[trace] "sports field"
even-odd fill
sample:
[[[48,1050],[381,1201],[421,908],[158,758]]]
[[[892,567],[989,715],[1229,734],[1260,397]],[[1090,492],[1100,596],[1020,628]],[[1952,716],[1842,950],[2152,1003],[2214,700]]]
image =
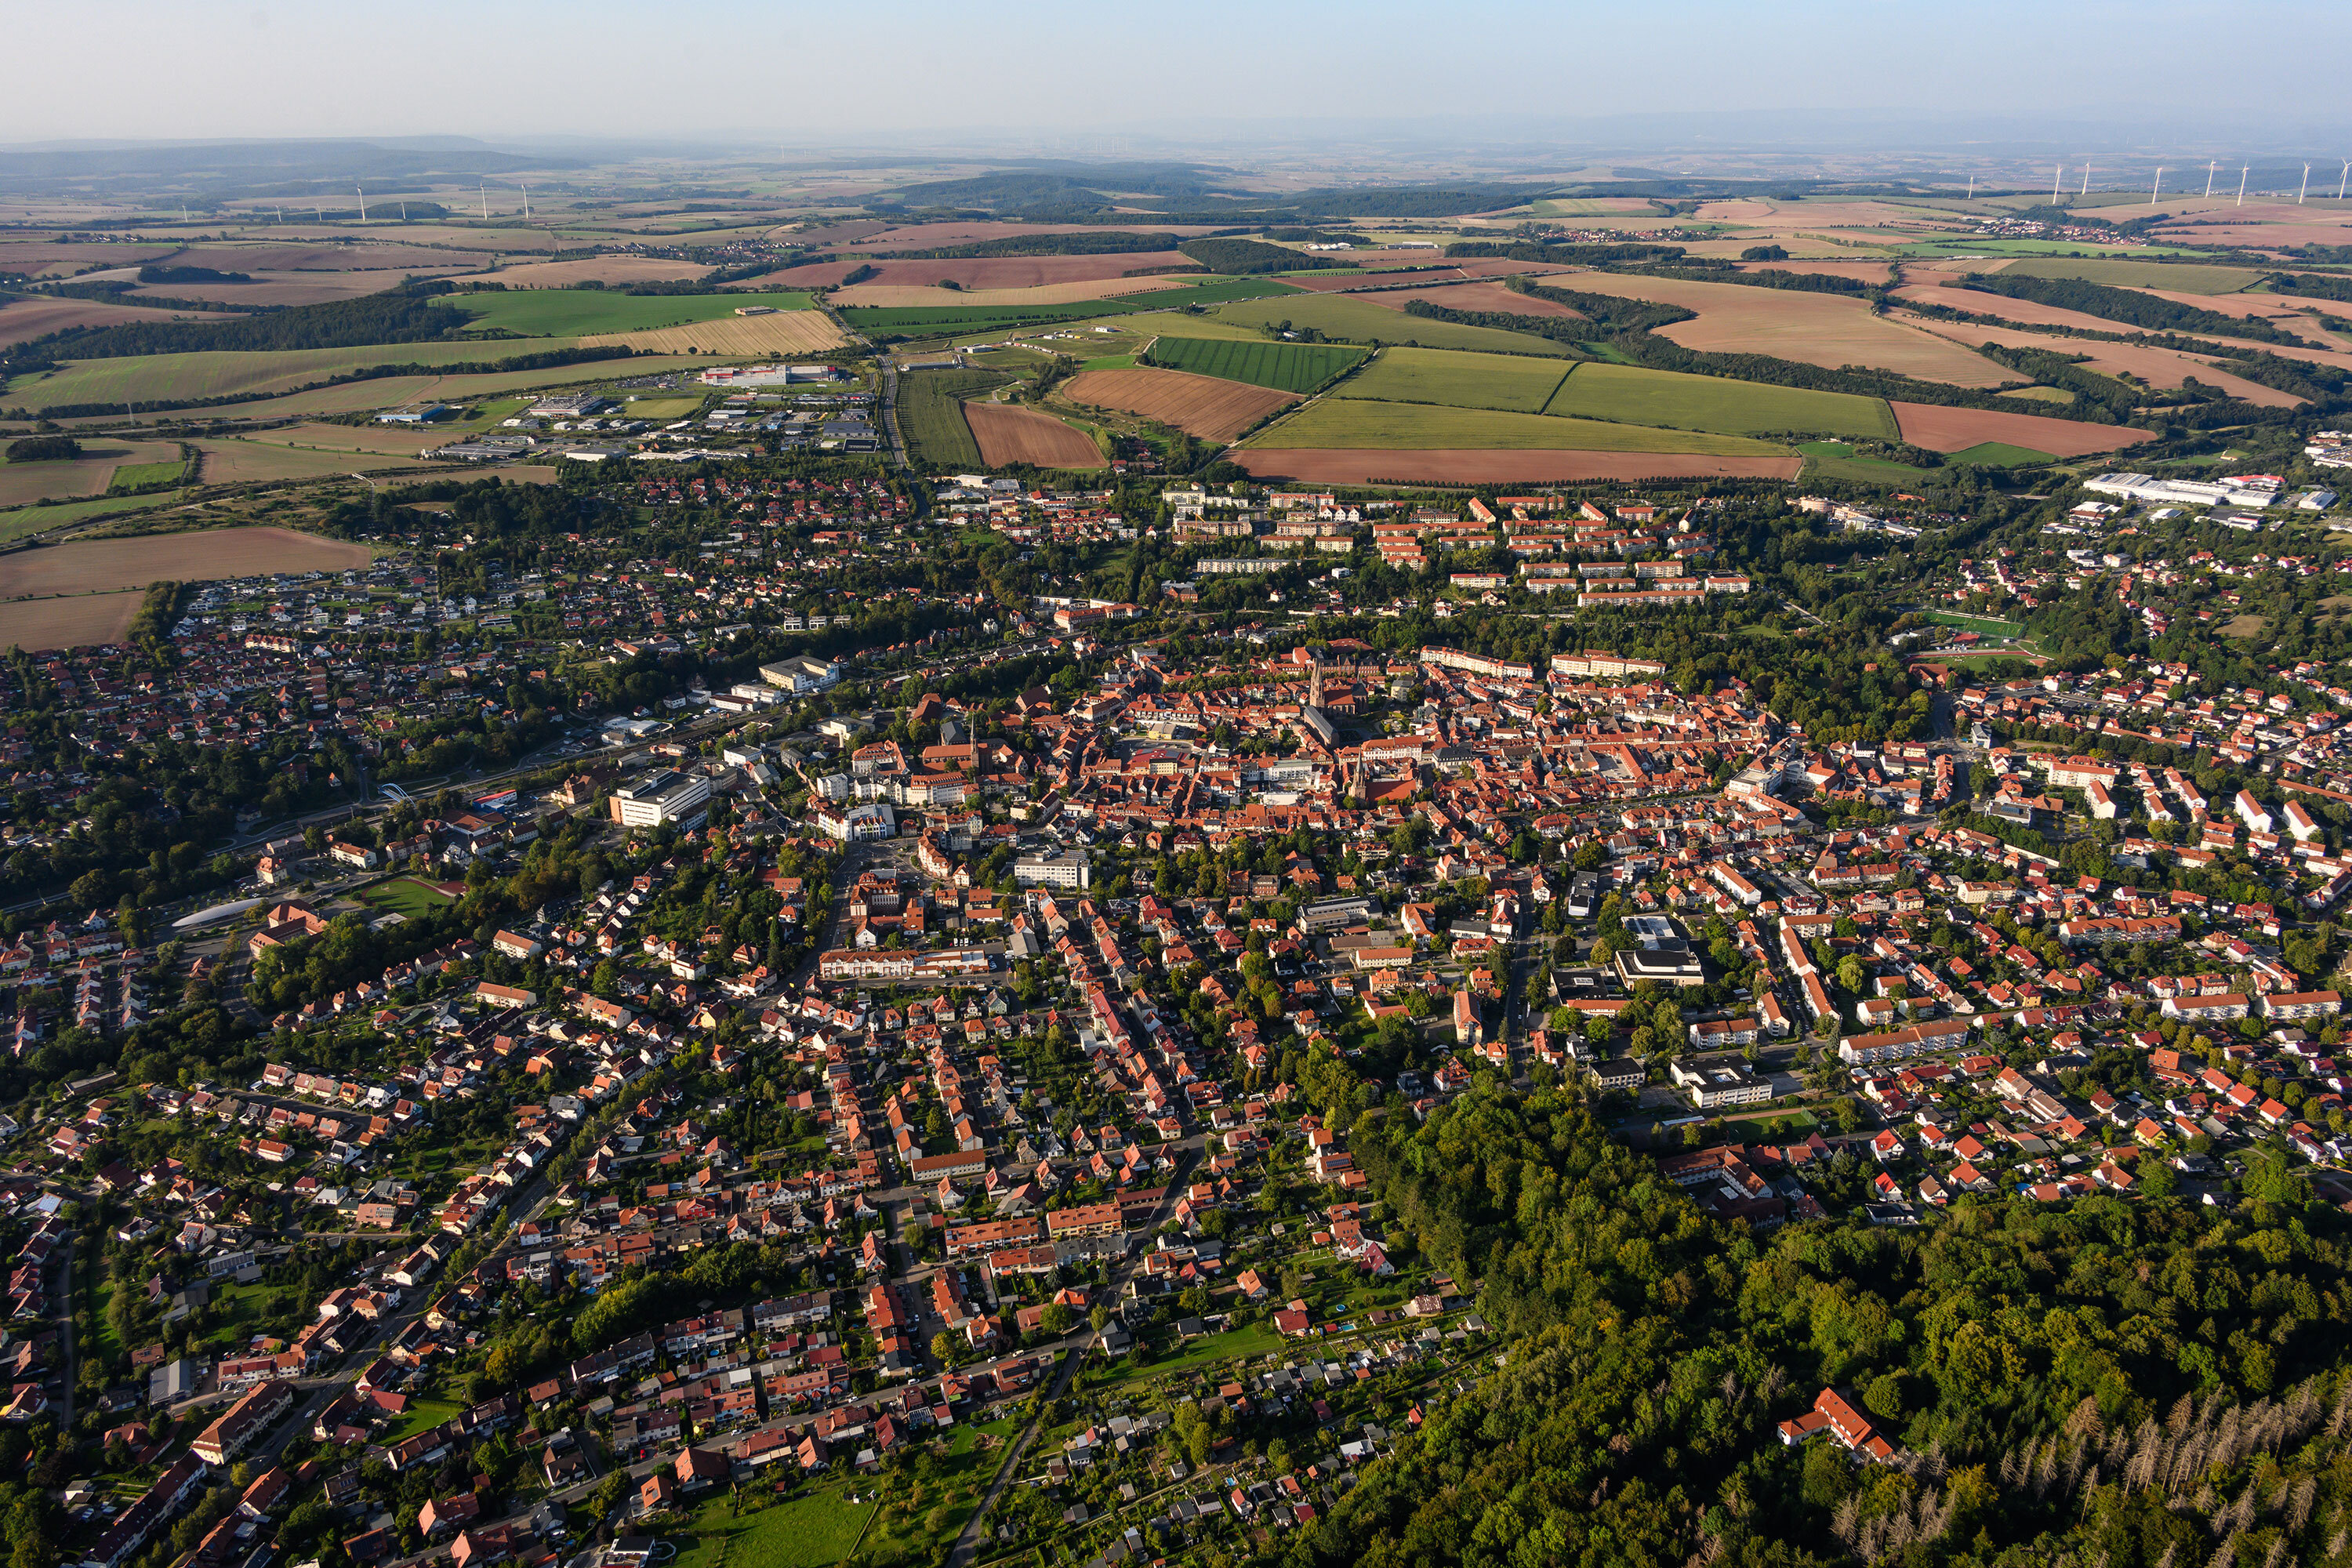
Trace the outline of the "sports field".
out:
[[[812,297],[805,292],[732,293],[719,295],[635,296],[612,289],[541,289],[444,296],[438,302],[469,318],[470,329],[496,329],[536,337],[562,337],[639,331],[733,316],[738,308],[765,306],[782,312],[810,310]]]
[[[1737,435],[1800,432],[1892,440],[1900,438],[1896,421],[1883,399],[1603,363],[1579,364],[1541,410],[1546,413]]]
[[[1532,413],[1541,413],[1571,366],[1543,359],[1408,347],[1388,347],[1332,395],[1339,397]]]
[[[1364,357],[1365,351],[1358,348],[1323,345],[1290,345],[1260,339],[1233,341],[1163,336],[1151,345],[1147,359],[1155,366],[1291,393],[1307,393]]]
[[[1300,294],[1276,300],[1226,304],[1210,313],[1221,320],[1246,327],[1269,327],[1286,321],[1295,328],[1310,328],[1328,337],[1361,342],[1558,357],[1578,357],[1577,349],[1535,335],[1418,318],[1345,295]]]
[[[1953,612],[1920,612],[1920,619],[1990,637],[2012,638],[2022,634],[2025,628],[2020,624],[2001,618],[1972,616]]]
[[[1254,435],[1245,445],[1251,447],[1585,449],[1602,451],[1784,457],[1788,447],[1732,436],[1654,429],[1643,426],[1515,412],[1323,397]]]

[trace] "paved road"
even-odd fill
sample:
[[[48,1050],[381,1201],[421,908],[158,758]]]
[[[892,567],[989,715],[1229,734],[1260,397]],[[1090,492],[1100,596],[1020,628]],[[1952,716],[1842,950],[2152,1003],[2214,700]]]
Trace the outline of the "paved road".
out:
[[[68,1232],[65,1246],[61,1268],[61,1286],[58,1324],[63,1350],[64,1387],[60,1401],[61,1415],[58,1424],[60,1430],[70,1432],[73,1426],[78,1371],[76,1334],[73,1310],[75,1298],[73,1275],[76,1240]]]

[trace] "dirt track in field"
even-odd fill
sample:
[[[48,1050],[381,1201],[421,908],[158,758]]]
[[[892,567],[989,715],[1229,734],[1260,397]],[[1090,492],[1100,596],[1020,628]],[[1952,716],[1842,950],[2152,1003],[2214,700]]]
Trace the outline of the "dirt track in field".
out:
[[[1324,483],[1462,483],[1661,479],[1674,478],[1742,478],[1794,479],[1802,465],[1801,457],[1721,457],[1697,454],[1601,452],[1590,450],[1242,448],[1231,456],[1255,476]]]

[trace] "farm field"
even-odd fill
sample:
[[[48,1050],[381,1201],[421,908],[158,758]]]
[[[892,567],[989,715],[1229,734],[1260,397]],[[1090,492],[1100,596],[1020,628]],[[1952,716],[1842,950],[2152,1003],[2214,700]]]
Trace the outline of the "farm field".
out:
[[[415,426],[361,426],[312,423],[261,430],[239,438],[245,444],[316,448],[321,450],[394,458],[415,458],[421,449],[457,438],[481,426],[475,421],[457,424],[434,424]]]
[[[241,527],[225,530],[71,542],[0,555],[0,596],[68,595],[144,587],[158,580],[202,581],[258,574],[341,570],[365,565],[373,557],[367,548],[277,527]]]
[[[566,289],[579,282],[595,280],[616,286],[638,282],[698,280],[713,269],[708,265],[682,260],[646,257],[599,256],[563,261],[526,262],[465,277],[506,284],[511,289]]]
[[[0,512],[0,545],[94,518],[141,511],[180,500],[179,492],[172,491],[136,497],[100,497],[44,505],[25,506]]]
[[[1714,456],[1784,456],[1789,448],[1739,437],[1652,429],[1641,426],[1523,413],[1326,397],[1309,404],[1250,438],[1250,447],[1441,448],[1584,449],[1599,451],[1695,453]]]
[[[1086,370],[1066,383],[1063,390],[1075,402],[1133,413],[1210,440],[1228,442],[1262,419],[1297,400],[1297,395],[1244,383],[1162,368]]]
[[[940,468],[978,467],[982,459],[964,414],[961,398],[1004,384],[1012,377],[995,371],[941,369],[906,373],[899,376],[896,419],[914,461]]]
[[[448,375],[423,374],[354,382],[235,405],[226,411],[238,417],[257,419],[345,413],[394,406],[428,395],[451,404],[560,384],[594,384],[600,372],[608,376],[621,374],[613,365],[594,363],[519,372],[468,373]],[[664,356],[626,361],[626,374],[635,376],[695,369],[709,363],[707,357]]]
[[[167,459],[175,471],[178,466],[178,447],[176,442],[108,442],[86,444],[81,458],[65,461],[0,463],[0,507],[13,507],[42,500],[100,496],[111,487],[119,472],[129,467],[163,464]]]
[[[2042,385],[2035,385],[2003,391],[1995,395],[2028,402],[2038,402],[2070,405],[2076,400],[2074,393],[2063,388]]]
[[[406,457],[318,449],[236,438],[203,439],[194,443],[202,455],[200,481],[208,485],[356,474],[363,470],[425,466],[412,449]]]
[[[845,340],[831,318],[820,310],[801,310],[748,318],[726,316],[688,325],[616,334],[597,334],[580,339],[584,347],[623,346],[666,354],[694,353],[729,357],[815,353],[841,346]]]
[[[2004,467],[2038,466],[2054,461],[2053,454],[1996,441],[1988,441],[1948,454],[1946,459],[1948,466]]]
[[[68,362],[58,371],[19,378],[7,386],[6,401],[34,409],[77,404],[138,404],[246,395],[265,396],[370,365],[496,361],[500,351],[481,342],[425,342],[263,353],[203,352]],[[379,387],[360,407],[390,401]],[[569,367],[572,380],[594,373]],[[560,341],[549,340],[537,346],[560,346]]]
[[[145,599],[142,589],[64,597],[0,602],[0,648],[21,647],[29,651],[119,642]]]
[[[2014,377],[2006,368],[1917,328],[1871,315],[1864,300],[1836,296],[1711,282],[1580,273],[1563,284],[1576,290],[1668,302],[1699,312],[1696,319],[1660,327],[1657,333],[1691,351],[1759,354],[1835,368],[1853,363],[1962,386],[1990,388]]]
[[[1433,448],[1418,450],[1327,448],[1244,447],[1233,458],[1255,477],[1327,484],[1462,484],[1608,480],[1632,482],[1684,478],[1746,478],[1786,480],[1796,478],[1803,459],[1794,456],[1721,456],[1688,453],[1630,453],[1583,449]]]
[[[806,264],[767,275],[761,281],[794,287],[833,287],[858,266],[871,266],[877,275],[871,283],[885,286],[933,286],[950,280],[971,291],[1031,288],[1100,279],[1120,279],[1136,273],[1168,272],[1200,266],[1192,258],[1173,250],[1068,256],[1034,256],[932,259],[877,259],[868,262],[851,260]]]
[[[1538,318],[1582,320],[1581,313],[1558,301],[1517,294],[1497,282],[1481,279],[1453,283],[1433,282],[1422,287],[1368,290],[1351,297],[1402,313],[1407,303],[1419,300],[1454,310],[1507,313]]]
[[[1219,320],[1244,327],[1267,327],[1286,320],[1298,328],[1312,328],[1330,338],[1446,349],[1495,352],[1561,358],[1575,357],[1577,351],[1566,345],[1528,334],[1411,317],[1357,297],[1339,295],[1298,295],[1278,300],[1223,305],[1211,313]]]
[[[1254,336],[1237,340],[1216,340],[1165,335],[1154,341],[1147,354],[1153,365],[1285,392],[1307,393],[1363,358],[1366,351],[1353,347],[1282,344]]]
[[[1541,411],[1549,414],[1622,420],[1637,424],[1744,435],[1794,431],[1892,440],[1898,437],[1897,424],[1883,401],[1871,397],[1603,363],[1578,365]]]
[[[2160,263],[2116,258],[2028,258],[2010,261],[2000,270],[2023,276],[2078,279],[2109,286],[2144,288],[2210,297],[2234,293],[2259,281],[2263,274],[2249,268],[2191,263]]]
[[[2205,358],[2143,345],[2071,338],[2055,338],[2021,329],[1922,321],[1923,327],[1966,343],[1987,342],[2084,356],[2078,368],[2111,376],[2129,376],[2154,387],[2176,388],[2190,376],[2258,406],[2293,406],[2303,401],[2286,391],[2244,380]]]
[[[1843,278],[1867,284],[1883,285],[1891,281],[1892,265],[1884,259],[1852,260],[1837,258],[1801,258],[1793,257],[1782,261],[1738,262],[1737,266],[1739,271],[1752,273],[1775,271]]]
[[[109,493],[131,494],[152,488],[176,483],[184,474],[185,465],[176,454],[168,460],[125,464],[116,468],[109,483]]]
[[[379,272],[347,272],[289,271],[248,273],[253,281],[243,284],[203,282],[145,284],[134,288],[124,297],[129,302],[177,299],[266,307],[302,305],[350,299],[383,291],[400,280]],[[447,275],[448,268],[418,271],[402,276]],[[207,313],[206,320],[218,320],[226,317]]]
[[[1171,280],[1163,277],[1111,277],[1064,281],[1023,287],[948,289],[943,287],[868,281],[835,290],[831,300],[839,309],[892,309],[1021,308],[1042,305],[1061,305],[1168,290]]]
[[[1384,348],[1369,364],[1334,391],[1334,397],[1511,411],[1527,414],[1542,413],[1571,365],[1525,356],[1507,356],[1406,347]]]
[[[100,300],[43,298],[0,300],[0,346],[10,346],[71,328],[161,322],[194,318],[194,312],[124,306]],[[225,313],[208,314],[208,320],[222,321],[235,319]]]
[[[811,296],[801,291],[720,295],[631,295],[618,291],[568,289],[543,289],[521,291],[474,293],[443,296],[440,304],[470,319],[469,328],[504,331],[537,337],[562,337],[635,332],[716,320],[732,320],[738,309],[765,305],[779,311],[800,311],[811,309]]]
[[[1052,468],[1093,469],[1108,466],[1092,437],[1052,416],[1024,407],[975,401],[964,405],[965,416],[984,463],[992,468],[1020,463]]]
[[[2068,458],[2108,451],[2154,438],[2151,432],[2028,415],[1894,401],[1890,405],[1899,423],[1903,439],[1911,445],[1949,454],[1992,442],[2005,443],[2035,453]]]

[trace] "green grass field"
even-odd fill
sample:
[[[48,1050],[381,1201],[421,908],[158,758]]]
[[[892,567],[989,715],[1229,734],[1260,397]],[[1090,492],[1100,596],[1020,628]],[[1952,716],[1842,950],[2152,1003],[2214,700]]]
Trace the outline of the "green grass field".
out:
[[[2189,263],[2165,264],[2121,258],[2027,258],[2013,262],[2002,271],[2021,276],[2078,279],[2108,286],[2146,288],[2210,296],[2237,292],[2262,279],[2263,273],[2248,268]]]
[[[1794,431],[1889,440],[1901,438],[1895,416],[1883,400],[1871,397],[1601,363],[1578,365],[1541,410],[1546,413],[1737,435]],[[1350,384],[1361,385],[1369,374]]]
[[[2043,465],[2058,461],[2052,454],[2003,443],[1989,442],[1948,454],[1945,459],[1947,465],[2003,468]]]
[[[1169,335],[1154,342],[1147,357],[1153,365],[1289,392],[1307,393],[1363,358],[1366,351],[1350,347],[1285,344],[1263,339],[1217,340]]]
[[[179,480],[186,465],[181,460],[152,463],[123,465],[116,468],[110,481],[109,493],[119,495],[135,492],[152,487],[174,484]]]
[[[1928,473],[1927,469],[1861,454],[1845,443],[1833,440],[1800,443],[1796,449],[1808,458],[1801,478],[1840,478],[1860,482],[1912,484],[1923,481]]]
[[[419,1398],[411,1401],[402,1414],[400,1420],[387,1429],[385,1442],[396,1442],[442,1424],[465,1413],[465,1406],[453,1402],[432,1398]]]
[[[625,412],[633,418],[673,420],[691,416],[698,411],[706,400],[700,395],[675,396],[641,396],[629,400]]]
[[[2011,638],[2022,635],[2025,628],[2020,624],[2001,618],[1975,616],[1948,612],[1920,612],[1920,618],[1935,624],[1966,631],[1972,631],[1988,637]]]
[[[1323,397],[1263,428],[1242,444],[1245,447],[1280,448],[1490,448],[1528,450],[1559,449],[1780,456],[1790,448],[1757,440],[1712,434],[1659,430],[1643,426],[1513,412]]]
[[[1136,356],[1130,353],[1096,357],[1083,362],[1081,370],[1104,370],[1135,368],[1137,364]]]
[[[694,1517],[694,1545],[682,1549],[671,1568],[822,1568],[848,1555],[878,1505],[869,1502],[848,1506],[839,1490],[824,1489],[787,1500],[744,1518],[730,1517],[719,1501],[705,1505]]]
[[[2000,392],[1995,395],[2022,401],[2033,401],[2061,404],[2071,404],[2075,401],[2075,395],[2068,389],[2040,385],[2035,385]]]
[[[358,896],[371,906],[398,912],[415,918],[436,912],[456,901],[425,882],[412,877],[401,877],[364,889]]]
[[[136,497],[100,498],[49,505],[19,507],[0,512],[0,544],[65,524],[113,514],[133,512],[176,502],[181,492],[173,490]]]
[[[961,409],[961,399],[1007,384],[1013,377],[994,371],[944,369],[902,373],[898,383],[897,415],[900,430],[914,461],[940,468],[978,468],[982,463],[981,454]]]
[[[650,330],[732,317],[739,308],[761,305],[779,310],[801,310],[812,308],[812,296],[805,291],[732,292],[711,295],[632,295],[617,290],[545,289],[499,292],[462,293],[441,297],[440,303],[469,318],[468,330],[500,330],[538,337],[562,337]]]
[[[561,345],[552,340],[504,351],[479,342],[425,342],[264,353],[206,352],[133,356],[68,363],[55,372],[16,378],[6,387],[6,402],[34,409],[82,403],[117,405],[239,395],[266,396],[362,367],[382,364],[429,364],[490,360]],[[572,380],[596,374],[593,368],[565,367]],[[379,388],[362,406],[394,402]]]
[[[1532,413],[1541,413],[1572,366],[1544,359],[1412,347],[1390,347],[1333,393],[1339,397]]]
[[[1297,328],[1312,328],[1328,337],[1352,341],[1568,358],[1580,357],[1578,349],[1534,335],[1420,318],[1347,296],[1301,294],[1279,300],[1223,305],[1211,312],[1218,319],[1242,326],[1263,327],[1288,321]]]

